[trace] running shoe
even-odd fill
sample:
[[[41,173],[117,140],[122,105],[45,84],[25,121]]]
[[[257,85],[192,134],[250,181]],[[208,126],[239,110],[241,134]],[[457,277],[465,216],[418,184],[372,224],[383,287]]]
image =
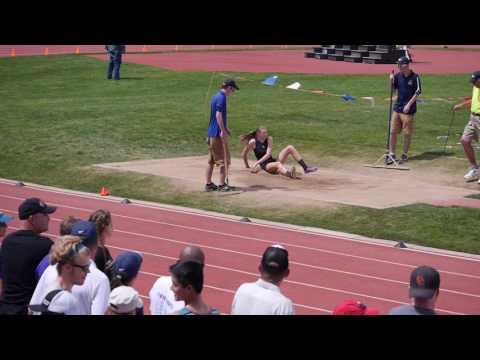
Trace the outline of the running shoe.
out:
[[[306,174],[318,171],[318,167],[312,167],[308,166],[304,171],[305,175]]]
[[[479,169],[473,167],[465,174],[464,178],[466,182],[469,182],[474,181],[479,179]]]
[[[216,191],[218,190],[218,186],[216,185],[212,182],[213,183],[207,184],[205,186],[205,191],[208,192]]]
[[[234,190],[234,188],[226,184],[222,185],[219,185],[218,187],[218,191],[223,192],[235,191]]]
[[[385,158],[385,161],[386,165],[390,165],[394,163],[395,160],[396,162],[396,158],[395,154],[391,154]]]
[[[402,153],[401,160],[403,162],[407,162],[409,158],[408,159],[408,155],[404,153],[403,155]]]

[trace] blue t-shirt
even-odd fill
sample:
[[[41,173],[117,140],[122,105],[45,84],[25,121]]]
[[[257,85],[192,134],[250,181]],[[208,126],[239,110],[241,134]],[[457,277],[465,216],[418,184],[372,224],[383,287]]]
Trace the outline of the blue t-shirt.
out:
[[[220,128],[217,123],[216,114],[217,111],[222,113],[225,128],[227,128],[227,105],[226,96],[223,91],[219,91],[217,94],[212,97],[211,104],[211,109],[210,120],[208,130],[208,137],[220,137]]]
[[[400,72],[394,76],[394,88],[398,90],[398,97],[394,107],[394,111],[399,113],[403,113],[403,109],[405,105],[409,102],[411,98],[415,95],[419,96],[421,93],[421,86],[420,79],[418,75],[412,71],[410,75],[406,77]],[[416,100],[411,106],[409,113],[412,115],[416,113]]]
[[[35,270],[35,276],[38,281],[41,277],[43,273],[49,265],[49,254],[47,254],[41,261],[37,266]]]

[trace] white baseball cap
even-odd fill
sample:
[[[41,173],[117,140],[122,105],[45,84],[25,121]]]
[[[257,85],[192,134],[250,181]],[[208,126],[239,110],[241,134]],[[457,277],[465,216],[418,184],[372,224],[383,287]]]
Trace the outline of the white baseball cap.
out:
[[[109,305],[112,311],[118,314],[130,314],[138,308],[143,308],[143,303],[139,296],[138,292],[133,288],[129,286],[120,286],[112,290],[109,300]]]

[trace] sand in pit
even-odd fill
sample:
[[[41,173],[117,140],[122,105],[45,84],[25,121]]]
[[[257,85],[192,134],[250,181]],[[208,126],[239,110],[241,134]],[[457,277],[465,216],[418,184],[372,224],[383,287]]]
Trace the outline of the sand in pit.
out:
[[[252,174],[244,168],[242,160],[233,158],[229,172],[230,184],[238,188],[238,192],[222,194],[245,200],[256,199],[264,201],[270,199],[279,199],[283,203],[300,204],[319,204],[323,202],[361,206],[380,209],[395,207],[416,203],[431,203],[439,200],[456,199],[479,192],[475,187],[464,185],[459,178],[458,186],[452,186],[450,178],[442,177],[431,172],[425,173],[418,169],[406,171],[366,168],[359,165],[345,169],[321,168],[318,172],[302,176],[302,180],[293,180],[277,175],[270,175],[262,171],[257,174]],[[153,160],[146,160],[94,165],[99,168],[122,171],[130,171],[160,176],[174,180],[175,184],[181,185],[185,190],[200,191],[204,188],[204,176],[207,160],[206,156],[189,157]],[[214,179],[217,179],[217,169],[214,173]]]

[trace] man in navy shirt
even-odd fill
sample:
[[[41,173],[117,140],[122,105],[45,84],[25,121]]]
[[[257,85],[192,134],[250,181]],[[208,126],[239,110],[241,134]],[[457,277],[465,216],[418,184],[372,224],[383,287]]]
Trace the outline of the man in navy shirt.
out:
[[[395,153],[397,138],[398,134],[403,130],[404,134],[403,153],[401,157],[402,162],[408,161],[408,152],[410,147],[414,126],[414,118],[416,111],[416,101],[421,92],[421,85],[419,76],[411,70],[409,66],[410,61],[407,57],[403,57],[398,60],[398,66],[401,71],[391,78],[394,89],[396,89],[398,94],[391,121],[392,125],[390,137],[390,147],[389,149],[391,157],[396,160]],[[387,164],[393,163],[393,159],[387,158]]]
[[[220,90],[217,94],[212,97],[211,104],[211,111],[208,132],[209,159],[206,174],[206,182],[205,191],[231,191],[231,189],[225,182],[226,176],[225,161],[230,167],[230,155],[228,147],[228,138],[231,134],[227,124],[227,97],[231,95],[234,91],[240,89],[233,79],[224,81]],[[218,187],[212,182],[212,178],[214,166],[220,166],[220,182]]]

